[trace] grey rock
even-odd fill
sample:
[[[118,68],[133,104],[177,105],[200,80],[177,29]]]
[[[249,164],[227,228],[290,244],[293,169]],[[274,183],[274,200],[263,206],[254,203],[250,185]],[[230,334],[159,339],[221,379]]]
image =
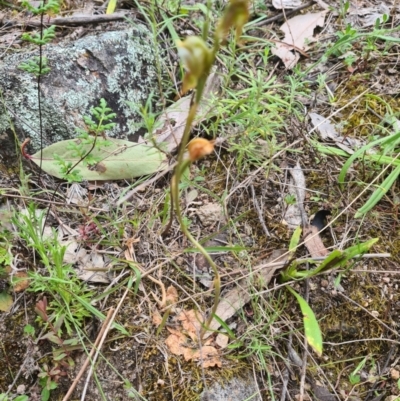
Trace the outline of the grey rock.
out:
[[[200,401],[243,401],[247,400],[256,401],[262,401],[261,397],[260,397],[257,385],[251,377],[246,379],[237,377],[231,380],[223,386],[217,382],[206,391],[202,393],[200,397]]]
[[[47,59],[51,71],[42,77],[40,88],[41,92],[43,135],[44,147],[61,140],[77,137],[76,128],[84,128],[83,115],[89,115],[91,107],[98,106],[101,98],[105,99],[110,107],[117,115],[114,122],[118,123],[113,130],[108,132],[109,136],[122,139],[133,139],[141,125],[141,120],[138,112],[147,99],[150,92],[154,90],[156,81],[155,53],[150,32],[144,26],[138,25],[122,31],[113,31],[87,36],[67,44],[47,45],[43,47],[43,54]],[[0,89],[7,109],[0,102],[0,156],[15,153],[15,140],[11,127],[12,123],[20,140],[30,137],[33,150],[38,151],[40,147],[37,77],[18,68],[21,63],[38,55],[38,49],[34,47],[34,51],[15,54],[5,57],[0,64]]]

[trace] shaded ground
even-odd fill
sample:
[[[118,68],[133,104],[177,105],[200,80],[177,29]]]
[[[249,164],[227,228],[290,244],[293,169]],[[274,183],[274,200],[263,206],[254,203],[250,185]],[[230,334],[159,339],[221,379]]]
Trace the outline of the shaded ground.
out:
[[[126,191],[127,182],[81,184],[88,191],[76,207],[64,201],[71,198],[63,184],[55,198],[50,195],[58,183],[43,175],[39,185],[33,167],[24,163],[25,171],[33,174],[24,184],[20,173],[2,169],[3,203],[13,205],[19,213],[32,197],[41,209],[54,201],[64,203],[53,208],[46,224],[60,231],[63,225],[75,232],[63,232],[65,240],[77,242],[82,249],[102,257],[108,283],[84,282],[79,291],[90,290],[91,304],[105,315],[124,297],[129,278],[141,273],[140,287],[129,290],[115,320],[129,333],[115,327],[108,335],[87,390],[82,378],[72,398],[77,400],[86,391],[86,400],[112,400],[127,400],[130,385],[147,400],[198,400],[203,390],[216,382],[227,384],[234,377],[256,377],[260,399],[393,400],[400,395],[399,371],[399,268],[400,256],[397,179],[379,203],[361,219],[353,216],[374,191],[361,192],[387,165],[364,157],[355,160],[341,187],[338,174],[349,157],[337,143],[349,145],[348,137],[363,144],[395,133],[400,110],[398,95],[398,7],[391,6],[384,32],[375,33],[364,20],[379,8],[366,2],[345,10],[338,3],[327,13],[324,26],[316,29],[317,39],[292,71],[284,68],[280,59],[270,54],[271,46],[282,38],[278,29],[283,21],[257,25],[257,17],[278,15],[279,11],[257,4],[241,48],[226,47],[218,60],[223,82],[209,119],[194,130],[193,135],[225,138],[212,155],[193,166],[182,184],[182,209],[191,232],[207,246],[233,246],[233,252],[217,252],[213,256],[222,278],[223,295],[246,282],[252,299],[222,329],[230,334],[229,346],[217,346],[219,365],[203,369],[204,359],[185,361],[183,355],[175,355],[166,341],[174,330],[182,331],[181,312],[209,310],[213,303],[212,272],[208,263],[198,254],[186,251],[191,247],[175,220],[167,237],[160,236],[169,219],[169,173],[139,191],[119,209],[115,204]],[[45,293],[50,303],[62,296],[51,286],[32,285],[21,293],[9,290],[14,300],[10,312],[0,315],[0,390],[5,393],[13,383],[11,393],[28,394],[31,400],[40,399],[39,373],[47,366],[61,368],[49,376],[59,386],[51,392],[51,400],[63,399],[86,357],[82,347],[94,342],[102,324],[100,317],[85,317],[68,333],[65,327],[60,339],[79,338],[78,344],[56,344],[39,337],[52,332],[34,310]],[[372,238],[381,239],[369,253],[380,254],[390,253],[390,257],[361,258],[340,271],[329,272],[293,285],[308,300],[320,323],[324,340],[323,356],[318,358],[304,342],[302,317],[297,304],[279,281],[278,272],[269,283],[263,283],[254,271],[277,249],[288,249],[292,231],[286,210],[297,201],[289,171],[298,161],[306,179],[305,212],[310,216],[320,210],[331,210],[330,225],[321,236],[327,249],[341,249]],[[4,248],[11,251],[13,268],[48,276],[39,256],[21,235],[14,223],[11,233],[4,232]],[[196,21],[203,18],[201,11],[189,9],[191,18],[177,18],[169,32],[160,35],[173,59],[176,54],[168,36],[174,28],[180,37],[199,30]],[[325,137],[312,123],[308,113],[318,113],[334,125],[341,138]],[[163,288],[175,287],[178,296],[169,312],[160,302]],[[65,352],[76,364],[72,368],[57,364],[51,348]],[[181,80],[177,64],[163,60],[168,76]],[[165,6],[164,23],[178,11],[170,2]],[[164,327],[157,333],[157,315],[165,316]],[[187,348],[196,349],[196,340],[188,335]],[[316,4],[300,13],[321,12]],[[27,323],[33,326],[36,334],[23,333]],[[305,247],[298,248],[296,258],[307,255]],[[393,149],[385,149],[392,157],[398,152],[396,142]],[[71,314],[79,321],[79,307]],[[221,212],[212,215],[210,204]],[[8,287],[6,274],[0,284]],[[355,32],[348,31],[347,24],[351,23]],[[52,303],[55,312],[61,303]],[[171,89],[171,81],[163,83]]]

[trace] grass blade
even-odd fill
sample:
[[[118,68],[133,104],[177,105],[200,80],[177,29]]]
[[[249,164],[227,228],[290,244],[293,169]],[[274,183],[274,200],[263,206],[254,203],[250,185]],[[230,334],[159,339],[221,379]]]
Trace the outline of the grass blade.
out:
[[[389,175],[384,181],[374,192],[368,200],[355,214],[355,218],[359,218],[368,212],[378,203],[391,187],[399,175],[400,173],[400,166],[397,166]]]

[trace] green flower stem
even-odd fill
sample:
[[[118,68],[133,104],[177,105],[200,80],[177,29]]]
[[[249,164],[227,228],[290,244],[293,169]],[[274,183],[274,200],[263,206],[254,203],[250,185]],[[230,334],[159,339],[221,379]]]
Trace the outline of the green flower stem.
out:
[[[179,201],[179,184],[181,180],[183,172],[191,166],[191,161],[184,159],[186,148],[189,141],[191,128],[195,118],[197,110],[201,100],[208,75],[214,62],[220,46],[220,41],[216,34],[213,43],[212,53],[209,67],[199,79],[197,83],[195,96],[189,111],[184,131],[180,145],[175,171],[171,181],[171,198],[172,204],[182,231],[193,245],[205,258],[209,262],[214,274],[214,286],[215,290],[214,303],[205,324],[201,328],[200,340],[202,340],[212,321],[216,312],[220,299],[221,285],[221,281],[218,269],[211,257],[201,244],[193,237],[183,222]],[[209,31],[209,24],[206,23],[203,30],[203,39],[206,41]],[[211,4],[209,0],[208,4],[209,8]]]
[[[205,324],[201,329],[200,340],[202,340],[209,327],[217,309],[219,303],[221,288],[221,282],[219,273],[216,265],[209,254],[204,248],[190,233],[183,221],[179,201],[179,184],[182,174],[191,164],[191,160],[186,160],[180,165],[178,165],[175,173],[172,179],[171,185],[172,195],[174,199],[175,211],[176,215],[182,231],[191,242],[195,248],[197,248],[209,263],[214,273],[214,283],[215,293],[213,306]]]

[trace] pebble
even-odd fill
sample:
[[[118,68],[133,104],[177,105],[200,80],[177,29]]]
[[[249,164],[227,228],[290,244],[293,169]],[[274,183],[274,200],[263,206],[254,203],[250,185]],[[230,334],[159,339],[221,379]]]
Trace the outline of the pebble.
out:
[[[391,368],[390,373],[392,379],[397,381],[400,377],[400,372],[396,369],[392,369]]]
[[[325,279],[322,279],[321,281],[321,285],[323,288],[327,288],[329,285],[329,281]]]

